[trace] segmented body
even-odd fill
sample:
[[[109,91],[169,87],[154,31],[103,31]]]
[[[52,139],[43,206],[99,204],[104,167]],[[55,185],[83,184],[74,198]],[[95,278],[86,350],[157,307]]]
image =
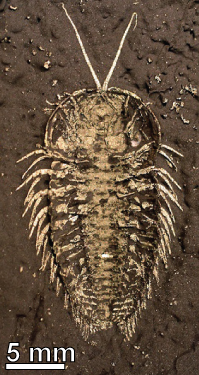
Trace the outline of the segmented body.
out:
[[[51,169],[34,172],[24,183],[34,179],[26,202],[29,208],[35,203],[31,220],[32,232],[38,224],[37,241],[37,249],[43,248],[43,269],[51,256],[51,280],[56,276],[62,283],[68,295],[76,321],[81,327],[84,337],[98,330],[110,328],[115,321],[126,337],[130,337],[135,328],[137,317],[149,298],[151,280],[158,275],[157,267],[160,259],[166,264],[170,246],[169,241],[170,233],[173,229],[171,208],[167,198],[179,205],[172,186],[175,182],[166,170],[156,167],[156,157],[160,150],[160,129],[159,124],[153,113],[135,94],[111,87],[106,93],[95,90],[82,90],[71,95],[67,94],[65,99],[57,105],[48,122],[45,137],[45,147],[37,152],[45,154],[38,159],[48,158],[52,159]],[[38,176],[46,173],[50,176],[49,188],[34,194]],[[36,213],[37,208],[45,195],[49,198],[50,205]],[[49,235],[51,239],[52,248],[46,246]]]

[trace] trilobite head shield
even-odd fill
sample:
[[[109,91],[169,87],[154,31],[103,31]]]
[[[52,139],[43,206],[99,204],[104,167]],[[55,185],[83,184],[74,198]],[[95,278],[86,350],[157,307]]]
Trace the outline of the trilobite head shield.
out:
[[[109,160],[110,164],[118,162],[119,157],[131,155],[131,159],[132,163],[139,150],[145,148],[145,153],[142,160],[145,167],[153,163],[157,151],[160,145],[160,133],[159,124],[150,109],[143,104],[140,98],[128,91],[112,88],[104,92],[96,90],[82,90],[66,97],[58,107],[49,120],[46,132],[45,142],[48,150],[55,151],[70,159],[80,158],[85,155],[94,162],[106,156],[105,165]]]

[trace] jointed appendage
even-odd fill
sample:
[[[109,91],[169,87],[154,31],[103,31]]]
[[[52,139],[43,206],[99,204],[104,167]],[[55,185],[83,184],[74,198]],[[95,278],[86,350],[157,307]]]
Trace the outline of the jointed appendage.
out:
[[[114,60],[106,78],[103,84],[103,86],[101,86],[100,82],[93,68],[82,41],[80,36],[74,23],[68,13],[66,8],[64,4],[62,2],[62,7],[74,30],[79,43],[84,57],[87,64],[91,72],[93,78],[96,84],[97,89],[100,90],[107,91],[108,89],[108,85],[111,78],[121,52],[125,39],[134,19],[135,19],[135,24],[133,28],[133,32],[134,31],[137,25],[137,14],[135,11],[132,15],[128,25],[124,33],[122,38],[117,52]]]

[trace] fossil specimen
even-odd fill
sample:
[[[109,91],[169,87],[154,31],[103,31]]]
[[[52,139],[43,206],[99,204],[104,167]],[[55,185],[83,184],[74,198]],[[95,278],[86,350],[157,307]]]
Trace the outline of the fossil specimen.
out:
[[[89,60],[77,30],[63,4],[64,10],[74,29],[86,61],[96,84],[96,89],[84,89],[64,96],[56,105],[49,118],[46,129],[44,145],[21,159],[37,156],[23,176],[25,180],[20,187],[31,184],[25,201],[26,208],[24,214],[32,209],[30,221],[30,237],[36,231],[36,245],[37,253],[43,250],[42,269],[45,269],[47,262],[51,262],[51,281],[57,279],[57,291],[63,286],[66,298],[66,306],[71,305],[75,321],[80,327],[85,339],[98,330],[108,329],[115,323],[128,340],[135,330],[137,319],[151,292],[151,282],[153,278],[158,279],[158,264],[160,260],[167,266],[167,257],[170,252],[171,233],[175,234],[173,224],[175,220],[172,210],[172,204],[176,204],[181,209],[173,187],[181,188],[166,169],[157,167],[156,160],[158,154],[165,157],[171,168],[176,168],[171,154],[182,155],[170,147],[161,144],[161,135],[160,124],[150,108],[134,93],[114,87],[107,88],[118,59],[127,33],[133,21],[137,24],[137,14],[133,14],[120,43],[118,51],[105,81],[102,87]],[[42,163],[44,159],[49,159],[51,163],[49,168],[37,168],[38,163]],[[49,180],[47,187],[41,190],[41,181],[48,176]],[[46,205],[41,204],[46,198]]]

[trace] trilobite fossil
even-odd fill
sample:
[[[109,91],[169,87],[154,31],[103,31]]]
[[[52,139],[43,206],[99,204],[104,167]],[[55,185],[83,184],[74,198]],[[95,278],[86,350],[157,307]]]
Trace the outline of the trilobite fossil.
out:
[[[31,184],[25,201],[25,212],[32,210],[30,221],[30,237],[36,229],[36,245],[37,253],[43,250],[42,269],[45,269],[47,262],[51,263],[51,281],[57,280],[57,293],[62,285],[65,292],[66,306],[70,305],[76,322],[80,327],[85,340],[92,333],[109,328],[115,323],[128,340],[135,330],[138,317],[151,293],[151,282],[153,278],[158,279],[158,263],[162,260],[166,267],[170,246],[171,233],[175,234],[173,224],[175,220],[172,210],[172,203],[181,209],[174,187],[181,188],[167,170],[157,166],[157,155],[163,155],[170,167],[176,169],[172,155],[182,156],[179,152],[161,143],[161,131],[159,122],[150,108],[134,93],[114,87],[107,88],[118,59],[127,33],[133,21],[137,24],[137,13],[133,14],[122,38],[115,58],[102,87],[87,55],[79,34],[64,5],[62,6],[74,29],[85,59],[96,84],[96,89],[83,89],[72,94],[65,94],[63,99],[55,105],[47,123],[44,145],[24,157],[19,161],[37,156],[23,176],[24,180],[20,187]],[[50,168],[37,168],[46,158],[51,162]],[[40,189],[41,180],[48,178],[47,187]],[[46,205],[42,204],[46,198]]]

